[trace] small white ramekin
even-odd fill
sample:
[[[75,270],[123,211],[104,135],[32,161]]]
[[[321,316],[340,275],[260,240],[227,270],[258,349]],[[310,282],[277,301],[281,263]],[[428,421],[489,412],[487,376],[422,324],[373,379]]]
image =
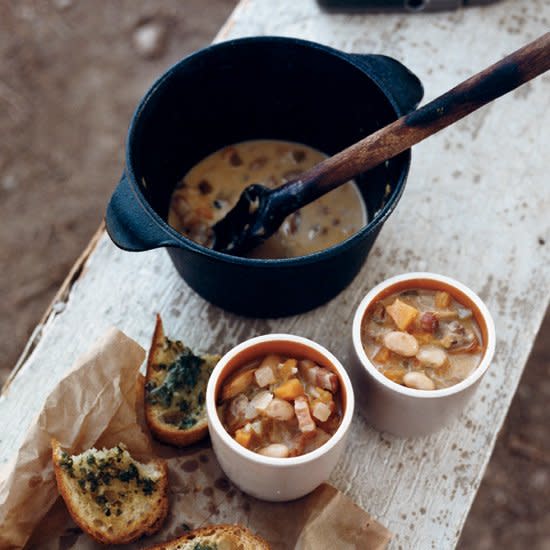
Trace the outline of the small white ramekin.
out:
[[[433,273],[421,272],[414,272],[393,277],[384,281],[375,287],[363,298],[355,313],[352,331],[352,342],[355,360],[353,365],[352,376],[356,391],[361,393],[359,408],[369,423],[378,430],[404,437],[415,437],[429,434],[442,428],[459,415],[475,391],[493,358],[495,349],[495,329],[492,317],[482,300],[471,289],[451,278]],[[481,329],[484,351],[480,364],[468,377],[459,383],[444,389],[428,390],[420,390],[408,388],[394,382],[385,377],[368,358],[362,343],[361,327],[366,311],[372,303],[391,294],[409,288],[424,288],[447,291],[457,300],[472,310],[475,318]]]
[[[216,366],[209,380],[206,393],[206,406],[209,431],[214,452],[222,469],[230,480],[243,491],[257,498],[270,501],[283,501],[292,500],[304,496],[328,479],[340,456],[345,444],[345,440],[350,427],[354,408],[354,397],[351,382],[343,366],[333,354],[320,345],[308,339],[298,336],[286,334],[269,334],[250,339],[236,346],[223,356]],[[327,442],[316,450],[298,457],[280,458],[266,457],[251,451],[237,443],[225,429],[218,415],[216,404],[218,395],[224,382],[231,373],[252,360],[271,353],[277,353],[298,358],[307,358],[333,371],[339,378],[343,415],[341,423],[337,430]]]

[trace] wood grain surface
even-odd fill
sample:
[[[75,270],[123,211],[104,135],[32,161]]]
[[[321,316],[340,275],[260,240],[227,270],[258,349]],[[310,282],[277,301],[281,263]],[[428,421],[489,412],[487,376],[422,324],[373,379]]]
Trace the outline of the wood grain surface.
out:
[[[9,462],[52,387],[108,326],[114,325],[148,347],[157,310],[162,314],[167,333],[202,351],[222,352],[248,337],[274,331],[290,332],[309,337],[326,346],[349,365],[352,315],[357,304],[371,286],[392,275],[412,270],[428,270],[449,275],[468,285],[485,300],[495,319],[498,339],[495,359],[473,400],[459,419],[446,429],[429,437],[406,440],[375,432],[356,414],[347,450],[330,481],[395,533],[391,548],[452,548],[456,544],[547,306],[550,286],[550,197],[547,170],[550,117],[550,77],[544,75],[415,148],[410,176],[403,199],[383,229],[363,269],[351,286],[330,303],[307,314],[276,320],[250,320],[227,314],[203,301],[181,281],[164,250],[132,254],[116,249],[104,232],[74,272],[72,280],[37,330],[35,342],[0,399],[0,464]],[[484,7],[421,16],[401,15],[356,16],[323,14],[314,0],[243,0],[225,26],[219,38],[266,34],[293,36],[319,41],[347,51],[388,54],[402,61],[422,79],[429,99],[547,31],[550,10],[546,0],[504,1]],[[357,401],[362,398],[360,387],[355,389]]]

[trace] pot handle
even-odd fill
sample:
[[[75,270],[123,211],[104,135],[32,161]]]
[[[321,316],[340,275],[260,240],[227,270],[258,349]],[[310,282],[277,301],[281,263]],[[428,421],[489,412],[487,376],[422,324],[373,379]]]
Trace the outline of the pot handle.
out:
[[[124,172],[108,204],[105,219],[107,232],[116,246],[127,251],[143,251],[165,246],[178,246],[177,241],[160,225],[160,221],[156,219],[147,211],[144,199],[131,185]]]
[[[400,62],[388,56],[376,54],[351,54],[351,58],[385,91],[390,94],[394,104],[398,111],[398,117],[406,114],[415,109],[421,100],[424,94],[423,86],[419,78]]]

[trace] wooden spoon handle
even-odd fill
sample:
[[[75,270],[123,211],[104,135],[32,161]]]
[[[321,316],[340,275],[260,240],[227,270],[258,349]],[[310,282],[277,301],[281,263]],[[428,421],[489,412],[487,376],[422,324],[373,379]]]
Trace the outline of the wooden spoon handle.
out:
[[[302,174],[298,180],[292,181],[277,189],[273,193],[280,196],[273,197],[278,205],[286,210],[288,203],[288,213],[312,201],[355,176],[372,168],[402,152],[488,103],[550,69],[550,31],[536,40],[468,79],[449,91],[420,108],[402,117]]]

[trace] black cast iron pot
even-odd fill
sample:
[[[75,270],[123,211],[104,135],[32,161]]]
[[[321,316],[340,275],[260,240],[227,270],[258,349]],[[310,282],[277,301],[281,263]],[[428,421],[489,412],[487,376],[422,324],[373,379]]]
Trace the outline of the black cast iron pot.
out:
[[[415,108],[423,95],[422,85],[416,76],[398,62],[386,56],[349,54],[318,44],[292,38],[272,37],[252,37],[213,45],[186,58],[167,71],[151,88],[138,106],[130,125],[127,142],[126,169],[108,205],[106,216],[107,231],[116,245],[125,250],[142,251],[165,246],[181,277],[205,299],[225,309],[244,315],[263,317],[283,316],[308,310],[331,299],[351,282],[363,264],[383,224],[395,207],[403,191],[410,163],[410,150],[356,178],[368,211],[369,223],[343,243],[310,255],[291,259],[265,260],[234,257],[202,247],[176,232],[166,222],[171,194],[176,184],[193,165],[216,150],[230,144],[251,139],[280,139],[304,143],[332,155]],[[386,194],[387,183],[392,189]]]

